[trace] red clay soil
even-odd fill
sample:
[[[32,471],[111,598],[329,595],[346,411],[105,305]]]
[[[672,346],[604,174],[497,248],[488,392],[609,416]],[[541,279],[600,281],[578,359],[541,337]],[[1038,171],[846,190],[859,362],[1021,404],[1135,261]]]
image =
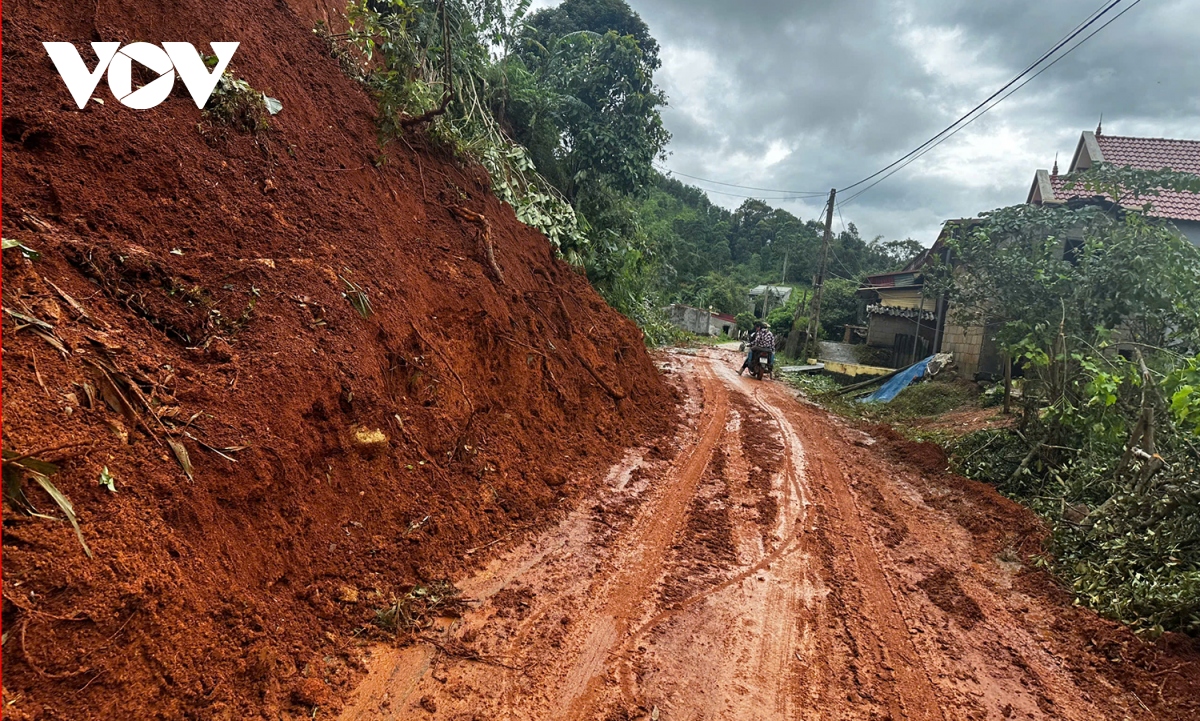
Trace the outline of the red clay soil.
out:
[[[563,522],[507,552],[459,585],[476,601],[466,613],[405,648],[362,642],[368,673],[338,718],[343,721],[530,719],[646,720],[715,719],[870,721],[882,720],[1191,721],[1200,717],[1200,643],[1172,633],[1150,642],[1078,605],[1037,563],[1045,531],[1036,515],[987,486],[944,472],[944,456],[881,428],[865,433],[796,398],[786,386],[736,375],[742,357],[718,351],[666,356],[684,400],[685,422],[671,440],[679,452],[667,462],[633,450]]]
[[[4,448],[61,463],[53,483],[73,501],[94,560],[86,558],[69,525],[4,511],[4,717],[11,719],[279,719],[333,713],[362,670],[350,636],[411,584],[463,573],[484,546],[498,549],[548,521],[625,447],[657,437],[674,423],[676,395],[663,384],[635,327],[604,304],[584,278],[554,257],[547,241],[490,194],[486,173],[415,137],[379,148],[371,98],[342,72],[311,28],[324,11],[311,3],[186,0],[153,7],[127,0],[83,4],[26,0],[4,5],[3,234],[42,252],[35,263],[4,253],[3,306],[54,326],[41,337],[6,315],[3,354]],[[257,137],[205,122],[181,85],[161,107],[139,113],[117,104],[103,82],[85,111],[76,109],[40,42],[141,41],[241,41],[231,71],[285,105]],[[493,275],[476,225],[451,214],[452,205],[486,216],[503,278]],[[348,299],[346,280],[364,290],[375,313],[363,320]],[[195,471],[189,481],[166,441],[182,442]],[[29,499],[44,513],[55,506],[28,482]],[[116,494],[97,484],[105,466],[115,476]]]

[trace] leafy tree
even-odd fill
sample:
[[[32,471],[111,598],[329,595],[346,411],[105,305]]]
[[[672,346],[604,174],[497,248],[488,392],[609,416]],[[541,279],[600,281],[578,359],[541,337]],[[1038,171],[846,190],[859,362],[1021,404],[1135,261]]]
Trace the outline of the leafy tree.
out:
[[[993,481],[1057,521],[1054,539],[1059,571],[1070,578],[1079,600],[1145,630],[1177,629],[1200,634],[1200,486],[1195,384],[1200,355],[1200,252],[1167,223],[1102,199],[1051,207],[1019,206],[994,211],[950,241],[954,266],[937,269],[935,284],[950,293],[961,321],[993,324],[999,348],[1025,370],[1022,428],[989,454],[978,454],[965,470]],[[1154,195],[1160,187],[1200,187],[1200,177],[1100,167],[1072,180],[1122,202]],[[1065,508],[1078,515],[1071,522],[1062,520]]]
[[[855,280],[832,278],[826,280],[822,294],[821,325],[825,337],[836,341],[842,338],[843,326],[857,324],[862,302],[856,295],[860,284]]]
[[[564,46],[544,75],[550,86],[571,99],[559,108],[561,143],[558,153],[565,177],[563,191],[572,198],[590,183],[602,183],[622,193],[635,194],[650,184],[653,161],[670,138],[662,123],[658,108],[665,104],[665,96],[653,85],[652,78],[645,70],[642,54],[635,39],[611,30],[602,35],[581,32],[563,37],[555,44]]]
[[[600,35],[614,30],[618,35],[632,37],[638,44],[648,75],[659,68],[659,45],[651,35],[648,27],[624,0],[566,0],[557,6],[540,10],[531,16],[526,27],[527,38],[545,45],[549,38],[563,37],[579,31],[587,31]]]
[[[912,239],[885,241],[880,238],[876,238],[868,245],[867,250],[874,267],[886,267],[886,272],[902,268],[924,251],[924,246],[918,241]]]

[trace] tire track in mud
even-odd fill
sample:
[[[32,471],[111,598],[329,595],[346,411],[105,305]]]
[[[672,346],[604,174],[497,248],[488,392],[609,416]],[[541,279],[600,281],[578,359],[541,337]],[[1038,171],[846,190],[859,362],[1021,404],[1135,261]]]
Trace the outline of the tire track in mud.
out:
[[[586,651],[567,674],[557,705],[564,718],[581,718],[590,701],[614,643],[626,632],[657,581],[663,567],[664,559],[675,535],[683,524],[693,496],[711,459],[714,448],[724,430],[729,404],[727,393],[713,377],[710,369],[705,367],[700,371],[705,401],[705,418],[699,441],[678,467],[674,481],[643,517],[640,526],[634,529],[630,544],[632,552],[631,564],[622,568],[609,587],[598,621],[585,646]]]
[[[919,720],[1145,718],[1134,695],[1125,701],[1100,698],[1107,680],[1082,677],[1078,660],[1066,664],[1051,651],[1057,606],[1013,591],[989,546],[977,546],[978,513],[995,513],[985,498],[945,488],[943,478],[925,470],[915,475],[870,445],[876,441],[797,401],[784,385],[739,378],[725,358],[705,353],[669,356],[687,406],[687,424],[676,434],[674,459],[634,450],[558,526],[504,554],[460,586],[480,604],[444,631],[447,648],[469,648],[477,660],[450,657],[431,644],[384,651],[342,719],[646,719],[656,707],[661,719],[746,719]],[[1077,699],[1076,683],[1089,682],[1089,695]]]
[[[850,655],[854,660],[850,665],[860,692],[866,691],[865,700],[879,703],[893,719],[944,719],[936,690],[921,656],[912,641],[910,627],[902,612],[894,589],[887,579],[872,538],[840,466],[839,459],[814,452],[809,471],[809,486],[819,490],[825,515],[822,531],[823,551],[833,554],[827,572],[834,574],[828,582],[837,588],[843,639],[850,642]],[[786,425],[798,423],[811,439],[820,437],[807,428],[807,419],[801,420],[792,412]],[[792,400],[776,400],[777,407]]]
[[[744,597],[746,590],[738,587],[750,580],[750,590],[760,596],[752,612],[741,614],[740,622],[757,624],[755,633],[725,639],[725,648],[715,649],[699,668],[672,670],[677,677],[691,672],[701,677],[737,676],[737,695],[753,695],[772,704],[779,718],[787,715],[786,693],[801,616],[799,608],[812,585],[802,569],[794,569],[801,583],[794,577],[759,594],[753,586],[767,579],[758,575],[788,556],[804,549],[803,535],[808,503],[803,484],[804,456],[802,443],[777,410],[758,396],[758,387],[722,365],[713,363],[712,367],[732,397],[731,404],[741,421],[735,435],[728,427],[724,445],[736,445],[745,457],[738,478],[726,473],[725,483],[739,485],[753,498],[754,519],[744,520],[745,533],[758,536],[758,555],[734,569],[718,568],[705,588],[660,610],[630,634],[619,653],[623,661],[619,679],[626,707],[650,707],[637,684],[638,675],[632,651],[644,637],[716,596],[735,589]]]

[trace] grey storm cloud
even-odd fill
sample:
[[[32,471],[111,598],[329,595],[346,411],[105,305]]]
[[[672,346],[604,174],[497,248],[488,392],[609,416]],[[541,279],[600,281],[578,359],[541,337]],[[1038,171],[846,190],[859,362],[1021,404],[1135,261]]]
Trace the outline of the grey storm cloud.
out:
[[[630,0],[661,45],[662,67],[655,78],[670,98],[663,117],[673,137],[666,166],[682,173],[749,186],[821,191],[850,184],[902,156],[992,93],[1104,5],[1098,0],[1060,0],[1033,2],[966,0],[854,0],[826,1]],[[842,209],[845,223],[855,222],[865,237],[935,239],[941,221],[1023,201],[1036,168],[1050,168],[1056,153],[1065,167],[1081,130],[1094,129],[1102,113],[1106,133],[1200,139],[1200,2],[1179,0],[1123,0],[1091,29],[1133,5],[1122,17],[972,125]],[[807,219],[817,216],[824,199],[785,199],[776,192],[758,195]],[[679,178],[711,190],[714,202],[733,208],[754,192]]]

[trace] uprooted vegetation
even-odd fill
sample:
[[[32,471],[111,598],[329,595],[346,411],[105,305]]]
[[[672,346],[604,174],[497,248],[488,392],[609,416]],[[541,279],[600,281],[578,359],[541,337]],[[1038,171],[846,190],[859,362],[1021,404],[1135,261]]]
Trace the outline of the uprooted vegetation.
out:
[[[977,385],[969,381],[939,377],[923,382],[917,382],[908,387],[889,403],[861,403],[861,398],[873,391],[876,387],[866,387],[857,393],[842,393],[844,387],[828,376],[790,375],[783,379],[822,405],[842,415],[866,422],[903,423],[942,415],[948,412],[982,408],[981,394]]]
[[[466,600],[461,597],[461,591],[448,580],[440,580],[425,584],[418,584],[404,590],[386,607],[376,611],[375,623],[381,628],[402,638],[412,636],[432,627],[437,619],[448,617],[458,617],[467,606]]]
[[[966,382],[914,383],[888,404],[859,404],[826,379],[801,377],[791,382],[831,410],[862,421],[895,423],[904,434],[945,445],[954,471],[991,484],[1037,511],[1053,529],[1044,563],[1070,587],[1078,601],[1153,637],[1169,630],[1200,636],[1200,443],[1200,262],[1200,251],[1168,225],[1121,206],[1075,205],[1051,208],[1018,206],[993,212],[950,241],[954,265],[928,269],[932,286],[951,295],[963,325],[996,322],[996,342],[1015,367],[1014,415],[1003,415],[1001,383],[981,393]],[[1161,187],[1200,189],[1194,176],[1101,166],[1072,181],[1129,204]]]
[[[269,116],[279,113],[283,106],[279,101],[255,90],[244,80],[225,74],[219,80],[204,110],[204,117],[211,122],[229,126],[239,131],[252,134],[267,130],[269,126]]]

